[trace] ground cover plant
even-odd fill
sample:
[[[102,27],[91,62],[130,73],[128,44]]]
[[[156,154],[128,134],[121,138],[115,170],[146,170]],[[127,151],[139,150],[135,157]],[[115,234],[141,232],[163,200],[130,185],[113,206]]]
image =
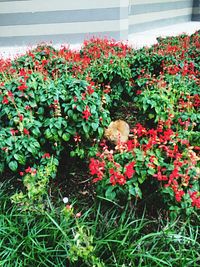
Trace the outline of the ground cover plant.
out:
[[[61,198],[54,203],[49,199],[45,213],[25,212],[19,212],[19,208],[15,205],[11,205],[8,193],[11,181],[6,184],[1,184],[0,207],[1,214],[0,219],[0,265],[5,267],[16,266],[57,266],[61,267],[72,266],[140,266],[199,266],[200,259],[199,218],[195,223],[197,225],[192,224],[190,220],[181,221],[180,218],[173,222],[166,221],[160,218],[147,218],[145,211],[138,217],[135,207],[131,207],[127,204],[121,208],[118,204],[111,205],[105,202],[98,202],[83,210],[80,216],[80,203],[72,203],[64,204]]]
[[[96,212],[92,202],[101,201],[119,209],[127,207],[134,208],[134,215],[141,216],[141,211],[145,206],[150,217],[157,218],[159,209],[164,220],[177,220],[178,216],[194,225],[198,222],[200,203],[199,182],[200,174],[200,125],[200,91],[199,86],[200,71],[199,67],[200,55],[200,33],[196,32],[192,36],[182,35],[177,37],[159,38],[157,44],[149,48],[134,50],[125,44],[111,40],[94,38],[84,42],[80,51],[73,51],[64,46],[58,50],[45,44],[40,45],[13,60],[0,60],[0,160],[1,180],[13,178],[14,192],[10,198],[15,208],[28,214],[42,212],[41,222],[58,220],[50,211],[48,198],[57,199],[59,191],[71,198],[77,198],[88,207],[92,206],[91,219]],[[117,242],[111,247],[110,262],[105,261],[106,252],[91,245],[91,250],[78,254],[82,241],[68,246],[74,249],[62,251],[71,258],[71,263],[80,267],[80,259],[85,266],[124,266],[135,264],[141,266],[151,266],[155,260],[154,266],[174,266],[172,262],[165,261],[169,254],[162,253],[163,261],[158,258],[151,249],[148,256],[143,255],[140,259],[126,258],[125,254],[131,251],[127,238],[122,234],[129,230],[124,226],[118,237],[109,228],[110,234]],[[104,138],[104,130],[114,119],[123,119],[129,123],[131,130],[130,139],[125,143],[118,143],[116,148]],[[128,249],[123,255],[118,252],[116,246],[120,244],[122,237]],[[78,227],[68,205],[66,209],[73,217],[67,223],[66,228]],[[191,264],[192,258],[199,257],[190,251],[187,262],[178,264]],[[126,221],[120,222],[119,215],[114,214],[110,224],[119,220],[119,227]],[[155,244],[162,243],[162,235],[153,235]],[[95,230],[95,226],[88,242],[92,244]],[[42,266],[48,266],[44,259],[38,256]],[[87,233],[82,233],[81,226],[79,236],[86,238]],[[149,235],[154,230],[150,222]],[[74,238],[69,230],[69,241]],[[199,240],[198,234],[193,236],[195,241]],[[81,222],[89,227],[86,221],[90,218]],[[140,218],[142,225],[146,221]],[[18,266],[24,266],[19,260]],[[127,225],[131,224],[132,216]]]

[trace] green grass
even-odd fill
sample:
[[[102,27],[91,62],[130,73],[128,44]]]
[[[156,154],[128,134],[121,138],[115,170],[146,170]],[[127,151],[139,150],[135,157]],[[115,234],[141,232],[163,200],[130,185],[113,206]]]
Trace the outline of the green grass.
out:
[[[93,243],[94,249],[93,254],[103,262],[106,267],[118,266],[135,266],[139,267],[148,266],[194,267],[200,265],[200,235],[199,222],[198,217],[194,223],[188,220],[184,221],[179,219],[172,223],[165,221],[160,218],[152,219],[147,218],[145,211],[142,216],[137,215],[133,207],[128,206],[121,208],[116,204],[101,200],[98,204],[94,203],[90,208],[86,209],[78,220],[79,227],[87,230],[88,235],[93,237]],[[98,266],[92,265],[91,261],[83,257],[76,257],[74,253],[74,262],[67,261],[71,244],[77,245],[74,239],[74,234],[77,230],[77,225],[76,220],[72,219],[66,220],[62,213],[63,203],[52,204],[49,199],[49,209],[47,213],[20,212],[19,207],[10,203],[9,197],[6,193],[7,184],[3,184],[0,189],[0,266],[7,267],[58,266],[56,267],[69,266]],[[75,206],[81,207],[81,203],[76,203]]]
[[[189,266],[199,266],[200,260],[200,235],[198,226],[191,225],[190,221],[182,222],[179,220],[173,223],[165,222],[160,219],[152,220],[145,218],[145,212],[141,218],[137,218],[133,209],[132,211],[127,207],[120,216],[113,210],[106,213],[103,217],[99,206],[99,210],[97,214],[95,231],[98,235],[97,250],[101,258],[103,258],[106,266],[174,266],[180,267]]]

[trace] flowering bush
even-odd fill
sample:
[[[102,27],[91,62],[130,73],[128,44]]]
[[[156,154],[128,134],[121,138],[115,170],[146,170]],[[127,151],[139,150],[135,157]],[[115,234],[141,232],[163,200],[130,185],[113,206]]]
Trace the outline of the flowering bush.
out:
[[[58,157],[62,148],[63,142],[69,142],[75,149],[78,138],[83,141],[96,137],[101,137],[103,133],[103,128],[109,123],[109,111],[104,109],[102,106],[101,100],[94,86],[89,84],[85,81],[78,80],[67,76],[65,81],[45,79],[42,73],[29,73],[24,68],[16,77],[1,84],[0,106],[1,110],[1,127],[0,134],[3,138],[1,140],[1,161],[2,167],[7,164],[12,171],[21,170],[22,166],[30,165],[36,162],[46,153],[54,154]]]
[[[133,197],[142,198],[142,184],[147,182],[154,183],[163,193],[164,200],[174,209],[192,207],[199,208],[199,121],[200,117],[199,112],[200,101],[199,90],[199,31],[191,36],[184,35],[177,37],[159,38],[158,43],[150,48],[145,48],[135,51],[125,44],[111,40],[94,38],[84,43],[80,51],[73,51],[66,47],[57,50],[47,45],[41,45],[12,61],[0,59],[0,111],[1,126],[0,133],[1,137],[0,146],[0,168],[2,173],[8,168],[14,173],[23,177],[23,181],[29,195],[34,201],[41,201],[41,196],[47,188],[48,181],[44,176],[55,177],[62,150],[67,150],[71,156],[77,156],[89,162],[89,170],[98,188],[98,192],[104,194],[110,199]],[[112,118],[127,119],[132,128],[132,137],[127,143],[118,144],[118,150],[112,150],[102,139],[104,131]],[[45,165],[53,171],[47,174]],[[33,192],[34,186],[38,190],[39,194]],[[27,196],[23,195],[21,199],[27,200]],[[52,168],[48,165],[51,158]]]
[[[130,65],[132,71],[134,71],[130,80],[135,104],[138,108],[138,119],[141,118],[146,126],[145,128],[138,123],[133,130],[134,139],[125,144],[119,144],[119,151],[112,151],[105,145],[101,147],[95,158],[91,159],[89,164],[90,172],[93,177],[93,182],[96,183],[100,194],[105,194],[106,197],[112,199],[119,199],[123,195],[128,196],[132,195],[138,198],[142,198],[141,184],[145,181],[156,182],[162,193],[164,199],[170,207],[172,216],[184,210],[189,214],[194,207],[198,209],[200,200],[199,187],[200,167],[199,163],[200,137],[199,132],[200,128],[199,123],[200,119],[199,112],[199,55],[197,49],[199,45],[199,32],[190,37],[185,35],[175,38],[160,39],[159,44],[149,49],[142,49],[133,60],[136,65]]]
[[[199,178],[200,172],[199,163],[200,157],[197,156],[200,147],[192,147],[187,140],[182,139],[178,137],[177,133],[172,130],[169,120],[167,122],[161,121],[156,129],[147,129],[138,123],[132,130],[134,138],[123,144],[118,144],[118,151],[109,150],[105,143],[102,145],[101,152],[97,153],[96,157],[90,159],[89,169],[92,176],[94,177],[93,182],[98,183],[99,193],[104,193],[106,197],[113,200],[123,195],[127,197],[132,195],[137,198],[142,198],[141,184],[147,180],[156,183],[158,188],[160,188],[164,195],[168,193],[167,201],[172,207],[174,202],[180,203],[182,207],[187,208],[192,206],[199,208],[200,199],[199,192]]]

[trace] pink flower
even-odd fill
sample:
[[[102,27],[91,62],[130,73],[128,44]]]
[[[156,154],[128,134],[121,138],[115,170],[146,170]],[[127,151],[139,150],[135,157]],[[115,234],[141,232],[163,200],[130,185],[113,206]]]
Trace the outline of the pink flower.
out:
[[[72,208],[72,206],[68,204],[67,203],[66,208],[67,210],[71,210]]]
[[[75,216],[76,218],[80,218],[81,216],[81,212],[78,212]]]

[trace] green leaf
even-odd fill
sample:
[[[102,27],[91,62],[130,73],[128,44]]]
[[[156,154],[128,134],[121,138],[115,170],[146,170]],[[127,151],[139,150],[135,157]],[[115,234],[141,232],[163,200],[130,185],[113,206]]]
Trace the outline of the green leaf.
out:
[[[48,128],[45,132],[45,135],[47,139],[52,139],[52,137],[53,137],[51,132]]]
[[[91,113],[95,113],[96,111],[96,106],[94,105],[93,104],[90,108]]]
[[[149,119],[153,119],[155,116],[155,115],[150,113],[149,116],[148,114]]]
[[[19,164],[25,165],[26,160],[25,157],[25,156],[18,154],[14,154],[14,158],[19,162]]]
[[[129,193],[134,196],[136,196],[136,194],[135,187],[133,185],[129,185]]]
[[[115,199],[116,195],[116,193],[114,191],[115,188],[113,186],[109,186],[108,189],[107,189],[105,194],[106,198],[110,199],[111,200]]]
[[[11,137],[7,139],[6,138],[5,142],[8,146],[12,146],[12,139],[11,138],[13,137]]]
[[[53,162],[57,167],[59,164],[59,162],[57,158],[53,158]]]
[[[61,127],[61,122],[59,120],[55,122],[54,125],[57,129],[60,129]]]
[[[101,127],[98,128],[98,133],[100,137],[102,137],[104,133],[104,129]]]
[[[76,109],[80,112],[84,111],[83,110],[83,107],[79,105],[77,105],[77,107],[75,104],[74,106],[76,106],[76,107]],[[73,105],[72,104],[72,108],[74,108],[73,106]]]
[[[2,162],[0,162],[0,173],[3,173],[5,166],[6,165]]]
[[[91,123],[91,124],[93,131],[96,131],[99,125],[99,123]]]
[[[139,183],[141,184],[145,181],[146,177],[147,176],[142,176],[138,178]]]
[[[62,136],[62,139],[67,142],[67,140],[68,142],[70,138],[70,134],[66,133],[65,132]]]
[[[89,129],[89,127],[84,123],[82,123],[82,125],[83,129],[86,134],[87,135],[88,135]]]
[[[40,130],[37,128],[36,128],[32,130],[33,136],[34,134],[37,138],[40,134]]]
[[[12,171],[16,171],[18,167],[18,165],[17,161],[11,161],[11,163],[10,161],[8,165],[9,167]]]
[[[19,164],[24,165],[25,165],[26,161],[26,160],[25,156],[21,155],[18,155],[18,160]]]
[[[153,175],[155,174],[155,169],[151,168],[149,168],[147,172],[148,174]]]
[[[40,107],[37,112],[40,116],[41,115],[44,113],[44,108],[42,107]]]
[[[136,194],[141,200],[142,198],[142,194],[141,190],[138,186],[137,184],[135,188]]]
[[[141,175],[138,179],[139,183],[142,184],[146,179],[146,174],[147,174],[146,170],[141,170]]]

